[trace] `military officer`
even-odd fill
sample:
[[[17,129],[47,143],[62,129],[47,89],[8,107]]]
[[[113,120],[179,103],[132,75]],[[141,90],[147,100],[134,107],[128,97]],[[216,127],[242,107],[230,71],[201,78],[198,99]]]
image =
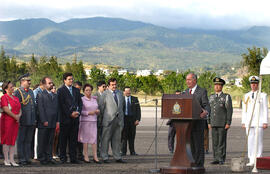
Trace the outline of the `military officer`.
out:
[[[19,123],[19,129],[17,143],[18,158],[21,165],[24,165],[31,164],[31,159],[30,161],[31,153],[31,144],[34,134],[35,127],[36,123],[35,99],[33,91],[30,89],[31,81],[29,74],[26,74],[19,77],[21,87],[16,90],[15,92],[15,96],[19,98],[20,104],[21,102],[22,114]]]
[[[210,163],[213,164],[220,164],[220,165],[224,164],[226,157],[226,146],[227,132],[230,127],[231,123],[233,110],[231,96],[228,94],[222,92],[223,86],[225,85],[225,81],[219,77],[215,77],[213,80],[214,84],[214,88],[215,94],[210,95],[209,100],[211,109],[211,113],[209,117],[208,118],[208,128],[212,130],[212,140],[213,154],[214,160]]]
[[[267,128],[268,126],[268,105],[267,94],[265,93],[261,93],[260,98],[257,99],[255,107],[254,112],[253,111],[254,104],[258,94],[258,89],[259,77],[255,76],[251,76],[249,79],[251,88],[252,90],[244,95],[244,97],[242,105],[242,128],[246,128],[246,132],[248,137],[248,154],[249,162],[246,166],[253,166],[255,161],[255,139],[256,131],[257,119],[259,119],[259,127],[258,140],[257,157],[258,157],[262,156],[263,146],[263,130]],[[258,116],[258,110],[260,106],[260,111]],[[249,126],[250,130],[248,131]]]

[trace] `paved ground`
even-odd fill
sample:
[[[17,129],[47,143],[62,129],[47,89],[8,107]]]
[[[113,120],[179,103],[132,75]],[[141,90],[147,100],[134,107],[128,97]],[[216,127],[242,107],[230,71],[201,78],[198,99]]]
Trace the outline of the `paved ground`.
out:
[[[3,161],[0,159],[0,174],[15,174],[19,173],[26,174],[32,174],[36,173],[41,174],[81,174],[85,173],[106,174],[112,173],[131,174],[143,174],[150,173],[149,171],[155,168],[154,143],[151,147],[154,138],[155,112],[155,108],[143,108],[142,111],[143,117],[140,125],[137,129],[136,144],[136,151],[140,156],[125,156],[124,159],[129,163],[125,164],[121,164],[115,163],[112,158],[110,164],[96,164],[92,163],[88,164],[74,165],[69,164],[63,165],[58,164],[53,166],[41,166],[38,162],[34,161],[32,165],[28,167],[20,167],[16,168],[3,166]],[[231,173],[230,166],[231,158],[240,157],[244,151],[245,143],[245,131],[240,128],[240,116],[241,110],[237,109],[234,113],[232,126],[228,133],[227,158],[225,165],[213,165],[209,164],[212,160],[212,154],[210,150],[210,154],[206,154],[205,162],[206,174],[215,174]],[[158,112],[158,124],[160,128],[158,135],[158,151],[157,168],[168,166],[172,155],[170,155],[167,146],[167,132],[168,128],[165,124],[167,120],[163,121],[160,117],[160,112]],[[264,136],[264,155],[270,156],[270,129],[266,129]],[[247,168],[246,173],[250,173],[251,168]],[[270,173],[270,171],[259,171],[262,173]],[[209,140],[211,141],[211,135]],[[210,144],[210,148],[211,150],[211,143]]]

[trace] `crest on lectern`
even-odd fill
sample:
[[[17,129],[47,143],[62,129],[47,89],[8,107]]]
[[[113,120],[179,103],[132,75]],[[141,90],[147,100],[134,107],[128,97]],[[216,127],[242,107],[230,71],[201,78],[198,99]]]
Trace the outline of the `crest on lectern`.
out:
[[[180,114],[181,112],[181,108],[179,104],[178,103],[177,101],[173,106],[173,108],[172,113],[175,114]]]

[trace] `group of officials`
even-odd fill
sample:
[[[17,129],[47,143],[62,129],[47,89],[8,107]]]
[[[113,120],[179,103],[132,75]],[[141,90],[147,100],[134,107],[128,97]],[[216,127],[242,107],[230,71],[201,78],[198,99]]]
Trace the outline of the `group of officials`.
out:
[[[208,97],[207,95],[207,91],[197,85],[197,76],[193,73],[191,73],[186,76],[186,83],[188,87],[184,92],[194,96],[194,97],[199,103],[202,109],[200,116],[202,120],[195,120],[191,132],[191,151],[197,167],[203,167],[204,163],[204,154],[209,150],[205,146],[207,139],[205,138],[207,127],[212,133],[213,161],[210,163],[214,165],[216,164],[223,165],[226,159],[227,133],[231,124],[233,111],[231,95],[223,92],[223,86],[225,85],[225,81],[217,76],[213,80],[214,90],[215,92]],[[246,129],[246,133],[248,141],[248,154],[249,162],[246,166],[254,166],[255,158],[262,156],[263,148],[263,130],[268,127],[268,100],[266,92],[258,96],[259,77],[255,76],[250,76],[249,80],[251,89],[251,91],[245,94],[242,104],[242,127]],[[173,126],[173,120],[169,120],[167,125],[169,125],[168,140],[168,147],[170,152],[173,153],[174,149],[174,142],[175,130]],[[255,138],[257,121],[259,124],[257,157],[256,155],[256,143]],[[181,91],[176,91],[176,94],[181,94]]]
[[[72,73],[64,73],[63,78],[64,83],[57,91],[57,93],[53,92],[53,80],[49,77],[44,77],[41,81],[40,87],[33,92],[30,88],[31,80],[27,74],[20,77],[20,86],[14,93],[14,85],[10,82],[4,83],[2,87],[5,95],[1,97],[1,107],[3,111],[1,119],[1,144],[3,144],[3,150],[5,159],[4,164],[8,166],[18,166],[14,160],[14,153],[15,141],[17,140],[19,165],[24,165],[31,164],[31,153],[33,138],[37,127],[37,158],[41,164],[55,164],[52,153],[53,144],[55,136],[56,129],[60,127],[59,144],[61,163],[68,163],[67,152],[69,153],[70,163],[76,164],[80,163],[77,152],[82,156],[87,154],[87,158],[83,158],[85,162],[89,162],[88,155],[84,149],[82,155],[82,145],[77,141],[84,143],[78,135],[82,122],[87,120],[81,116],[95,115],[95,129],[91,129],[95,134],[93,142],[97,145],[92,147],[102,159],[104,163],[110,163],[108,151],[111,144],[112,155],[116,162],[121,163],[127,163],[121,158],[127,154],[127,144],[131,155],[137,155],[134,147],[134,143],[136,132],[136,127],[139,123],[141,118],[141,112],[138,98],[131,96],[131,91],[130,87],[125,87],[123,92],[117,89],[117,80],[113,78],[109,79],[107,85],[103,80],[97,84],[97,92],[93,99],[97,106],[94,112],[82,112],[85,108],[83,100],[92,100],[91,95],[93,87],[88,84],[84,86],[85,98],[80,92],[82,84],[78,83],[73,87],[73,77]],[[198,101],[201,107],[200,119],[193,122],[191,133],[191,151],[197,167],[204,167],[205,143],[205,131],[207,127],[212,133],[213,159],[212,164],[224,164],[226,157],[226,147],[227,133],[231,124],[233,111],[231,95],[223,92],[224,80],[218,77],[213,79],[214,89],[215,93],[208,96],[206,90],[197,85],[197,76],[193,73],[189,73],[186,77],[186,81],[187,89],[183,92],[192,96]],[[244,95],[242,113],[242,127],[245,128],[248,140],[248,155],[249,161],[248,166],[254,165],[255,158],[262,155],[263,143],[263,130],[268,127],[268,103],[267,95],[263,92],[258,97],[258,85],[260,79],[256,76],[249,77],[251,91]],[[257,118],[259,121],[259,140],[257,152],[257,156],[255,156],[255,129]],[[173,136],[169,136],[169,149],[173,154],[174,148],[173,143]],[[172,125],[173,119],[167,124],[171,125],[170,134],[176,134]],[[95,156],[93,162],[100,163]],[[91,91],[88,94],[86,88]],[[175,94],[181,94],[180,90]],[[260,114],[257,113],[260,107]]]
[[[79,164],[83,161],[89,163],[88,155],[82,159],[77,155],[82,155],[82,147],[79,142],[85,143],[80,140],[87,136],[88,132],[83,134],[78,130],[83,127],[85,121],[93,121],[94,118],[86,119],[86,116],[91,116],[96,115],[94,129],[83,129],[94,131],[89,133],[94,138],[93,142],[96,146],[95,152],[101,157],[104,163],[110,163],[108,151],[111,144],[113,158],[119,163],[126,163],[122,158],[127,152],[127,142],[130,150],[130,155],[137,155],[134,146],[136,127],[140,123],[141,115],[140,105],[137,98],[131,95],[130,87],[125,87],[123,92],[117,89],[117,80],[113,78],[108,80],[108,85],[103,80],[97,84],[98,89],[95,97],[91,97],[92,86],[88,84],[84,85],[84,91],[86,95],[81,94],[77,86],[83,86],[79,83],[73,86],[73,77],[72,73],[63,73],[63,80],[64,84],[55,92],[53,92],[53,80],[49,77],[44,77],[41,81],[40,85],[34,92],[30,89],[31,81],[29,74],[24,75],[19,78],[20,82],[20,86],[14,93],[14,85],[10,82],[4,83],[3,87],[4,95],[1,99],[1,107],[3,110],[1,120],[1,142],[4,148],[3,150],[5,159],[4,164],[8,166],[12,166],[27,165],[31,164],[31,158],[36,157],[42,165],[51,164],[57,164],[53,157],[53,145],[56,131],[60,126],[59,143],[58,145],[59,149],[60,162],[63,164],[68,162],[68,155],[70,163]],[[93,101],[97,106],[95,113],[86,110],[93,106],[85,106],[83,101]],[[19,165],[14,160],[15,143],[17,139],[17,148]],[[93,162],[100,164],[101,162],[97,158],[93,156]],[[32,153],[34,148],[33,144],[35,144],[37,151],[36,156]],[[35,137],[37,141],[33,141]],[[83,151],[85,156],[85,148]],[[36,137],[34,135],[36,131]]]

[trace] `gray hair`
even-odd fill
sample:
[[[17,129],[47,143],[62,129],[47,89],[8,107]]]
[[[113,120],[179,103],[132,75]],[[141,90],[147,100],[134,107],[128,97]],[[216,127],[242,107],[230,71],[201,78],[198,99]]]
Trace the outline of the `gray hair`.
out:
[[[194,73],[190,73],[186,76],[191,75],[192,75],[192,78],[197,81],[197,75]]]

